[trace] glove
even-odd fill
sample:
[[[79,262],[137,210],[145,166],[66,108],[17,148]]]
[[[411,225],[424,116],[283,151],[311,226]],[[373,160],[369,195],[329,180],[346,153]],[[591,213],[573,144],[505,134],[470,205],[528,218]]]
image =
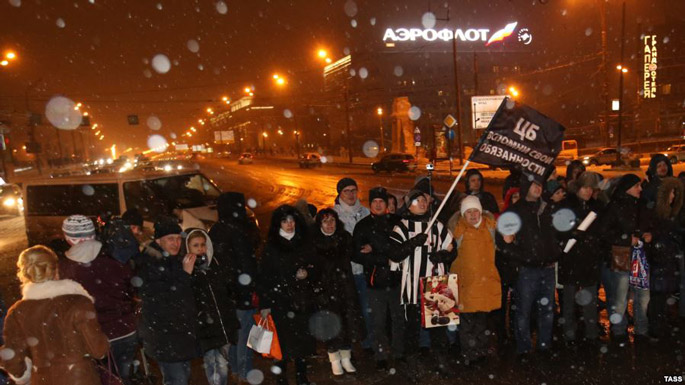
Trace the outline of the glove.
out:
[[[447,250],[439,250],[441,251],[437,251],[429,253],[429,259],[433,264],[446,263],[450,262],[452,258],[452,252],[451,252]]]
[[[422,234],[417,235],[412,238],[408,240],[409,243],[413,248],[421,246],[425,243],[428,238],[428,235],[424,233],[420,233]]]

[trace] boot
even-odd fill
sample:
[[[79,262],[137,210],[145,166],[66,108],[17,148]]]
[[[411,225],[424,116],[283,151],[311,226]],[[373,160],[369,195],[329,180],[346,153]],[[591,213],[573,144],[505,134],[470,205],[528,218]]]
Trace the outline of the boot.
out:
[[[331,363],[332,372],[335,376],[339,376],[344,374],[344,371],[341,362],[340,350],[335,352],[329,352],[328,354],[330,363]]]
[[[295,360],[296,374],[296,381],[297,385],[308,385],[310,384],[309,380],[307,376],[307,367],[305,359],[301,358]]]
[[[351,350],[339,350],[341,361],[342,366],[346,372],[351,373],[356,373],[356,368],[352,365],[351,360]]]

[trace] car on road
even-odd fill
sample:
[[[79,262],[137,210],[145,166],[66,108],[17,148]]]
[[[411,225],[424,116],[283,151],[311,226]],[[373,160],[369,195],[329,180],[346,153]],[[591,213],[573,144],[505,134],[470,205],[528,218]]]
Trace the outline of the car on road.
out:
[[[253,164],[253,156],[251,153],[247,153],[248,152],[241,154],[241,155],[238,160],[238,164]]]
[[[616,163],[617,155],[617,149],[612,147],[605,148],[602,148],[594,154],[581,157],[583,165],[605,165],[603,164],[611,165]],[[632,166],[639,166],[640,159],[638,154],[631,152],[630,149],[625,148],[622,152],[621,159],[624,164],[628,164]]]
[[[386,172],[412,172],[416,170],[417,166],[417,161],[413,155],[401,153],[391,153],[383,156],[378,162],[374,162],[371,167],[375,174],[385,171]]]
[[[662,154],[667,157],[672,164],[677,164],[678,162],[685,161],[685,144],[676,144],[668,147],[666,151],[651,154],[652,156],[658,154]]]
[[[23,214],[23,202],[21,188],[14,184],[4,184],[0,186],[0,215],[6,215],[19,216]]]
[[[300,168],[322,167],[321,155],[317,153],[306,153],[300,157],[298,164]]]

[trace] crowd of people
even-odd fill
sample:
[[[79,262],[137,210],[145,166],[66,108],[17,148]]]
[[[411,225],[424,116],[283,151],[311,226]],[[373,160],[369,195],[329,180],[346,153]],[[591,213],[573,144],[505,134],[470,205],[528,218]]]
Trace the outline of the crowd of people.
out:
[[[629,344],[628,331],[632,319],[635,344],[648,344],[673,336],[685,319],[684,288],[685,215],[682,178],[674,178],[668,158],[658,155],[652,158],[645,181],[633,173],[609,180],[573,161],[562,178],[552,174],[545,183],[514,169],[504,183],[502,206],[485,187],[483,176],[477,169],[466,172],[464,191],[449,196],[436,220],[431,222],[441,202],[429,177],[418,177],[413,188],[399,200],[382,186],[368,190],[368,207],[362,205],[357,181],[345,177],[336,184],[337,196],[329,207],[316,207],[303,201],[275,209],[264,242],[255,223],[248,217],[244,194],[226,191],[217,200],[218,221],[208,229],[182,229],[176,217],[155,218],[153,240],[143,240],[143,217],[135,207],[98,228],[88,217],[73,214],[62,223],[65,247],[32,246],[21,253],[17,262],[23,298],[12,306],[5,319],[0,364],[17,384],[99,384],[107,364],[125,385],[131,384],[139,347],[158,364],[165,385],[188,385],[192,360],[201,358],[208,383],[226,385],[231,378],[246,384],[256,355],[246,344],[255,320],[273,317],[283,357],[270,368],[278,384],[288,384],[289,362],[293,362],[296,384],[309,384],[307,359],[319,348],[326,349],[333,377],[357,373],[353,351],[373,358],[377,370],[416,366],[419,361],[440,376],[451,376],[454,363],[475,368],[512,344],[519,361],[530,361],[533,354],[547,358],[556,348],[598,347],[609,342],[618,349]],[[422,328],[422,277],[457,274],[459,326]],[[611,330],[605,331],[598,314],[606,308]],[[552,343],[555,324],[561,331],[563,344]],[[500,231],[504,220],[513,231]],[[628,314],[628,301],[633,300],[633,315]],[[588,226],[586,217],[597,216]]]

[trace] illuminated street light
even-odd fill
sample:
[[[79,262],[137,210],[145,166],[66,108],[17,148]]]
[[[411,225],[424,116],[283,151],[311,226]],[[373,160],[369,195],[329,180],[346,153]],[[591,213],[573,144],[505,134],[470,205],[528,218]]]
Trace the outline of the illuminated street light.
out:
[[[377,110],[377,114],[380,116],[384,115],[383,114],[383,109],[380,107],[378,107]]]
[[[211,108],[207,108],[206,111],[208,113],[211,115],[215,114],[214,113],[213,109]]]
[[[9,61],[7,60],[2,60],[1,62],[0,60],[0,65],[3,66],[7,66],[9,63]]]
[[[280,129],[279,128],[278,133],[279,135],[283,135],[283,131]]]
[[[327,57],[325,60],[326,63],[329,64],[332,62],[332,59]]]
[[[88,112],[84,112],[83,115],[83,116],[87,116],[85,117],[89,116],[89,113]]]
[[[9,51],[5,54],[5,58],[8,60],[14,60],[16,57],[16,53],[11,51]]]
[[[228,97],[227,96],[223,96],[222,99],[225,103],[226,102],[228,101]]]
[[[519,96],[519,92],[515,87],[511,86],[508,90],[513,97],[517,97]]]
[[[194,127],[190,127],[190,129],[192,132],[196,132],[196,129]]]
[[[320,58],[325,59],[328,55],[327,56],[327,51],[323,49],[319,49],[317,54]]]
[[[268,133],[267,132],[263,132],[262,135],[263,137],[267,138],[268,137]]]
[[[627,68],[622,66],[623,65],[617,65],[617,70],[619,70],[624,73],[627,73],[628,71],[628,69]]]
[[[250,94],[252,93],[252,89],[250,87],[246,87],[245,86],[244,91],[246,94]]]

